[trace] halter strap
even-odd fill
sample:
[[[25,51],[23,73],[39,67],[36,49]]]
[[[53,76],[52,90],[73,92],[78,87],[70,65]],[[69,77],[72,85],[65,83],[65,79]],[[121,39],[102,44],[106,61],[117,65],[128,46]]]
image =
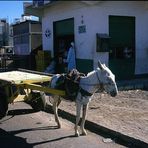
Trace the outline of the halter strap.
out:
[[[103,84],[99,78],[97,71],[96,70],[96,75],[98,79],[100,88],[100,91],[103,91],[104,89]]]
[[[101,84],[102,84],[99,78],[97,71],[96,70],[96,75],[98,79],[100,85]]]
[[[92,96],[92,93],[90,93],[82,88],[80,88],[79,91],[81,94],[81,95],[85,97],[86,96]]]

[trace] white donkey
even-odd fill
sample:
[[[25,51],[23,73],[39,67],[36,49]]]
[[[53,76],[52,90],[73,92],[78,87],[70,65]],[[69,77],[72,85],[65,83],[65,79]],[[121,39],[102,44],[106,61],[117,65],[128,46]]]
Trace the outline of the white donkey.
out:
[[[100,64],[102,63],[98,62],[98,68],[95,70],[87,74],[87,76],[81,76],[80,79],[79,90],[77,94],[76,101],[76,117],[75,132],[75,136],[79,136],[78,126],[80,119],[81,108],[83,111],[82,116],[82,120],[81,125],[82,135],[87,135],[86,131],[84,128],[84,126],[86,118],[86,113],[88,106],[89,102],[90,102],[93,95],[96,91],[105,91],[113,97],[114,97],[117,95],[118,91],[117,86],[115,81],[115,77],[114,75],[109,68],[104,65],[106,64]],[[53,96],[53,109],[55,117],[55,121],[57,122],[59,129],[61,126],[58,116],[58,105],[60,104],[62,97],[58,96]],[[57,74],[52,78],[51,83],[51,88],[55,88],[56,82],[58,79],[60,75],[61,74]]]

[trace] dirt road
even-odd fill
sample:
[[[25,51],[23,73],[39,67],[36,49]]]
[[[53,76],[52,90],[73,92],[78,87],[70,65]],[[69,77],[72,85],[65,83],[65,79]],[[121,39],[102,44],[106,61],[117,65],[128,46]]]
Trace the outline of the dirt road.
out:
[[[101,94],[95,94],[90,103],[88,112],[87,119],[105,127],[112,129],[134,138],[139,139],[147,143],[148,143],[148,91],[140,90],[136,89],[138,90],[119,91],[119,93],[115,98],[108,96],[110,95],[105,94],[99,95]],[[74,102],[70,102],[62,101],[62,102],[59,107],[62,110],[64,110],[70,113],[75,114],[75,104]]]

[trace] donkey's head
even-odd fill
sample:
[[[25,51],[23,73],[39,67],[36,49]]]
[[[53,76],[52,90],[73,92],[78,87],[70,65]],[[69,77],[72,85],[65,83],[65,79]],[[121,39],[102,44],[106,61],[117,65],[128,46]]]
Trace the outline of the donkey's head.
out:
[[[104,90],[108,93],[113,97],[115,97],[117,95],[118,91],[117,86],[115,80],[115,76],[108,67],[107,68],[105,64],[101,64],[100,60],[98,63],[98,70],[100,70],[99,77],[99,78]]]

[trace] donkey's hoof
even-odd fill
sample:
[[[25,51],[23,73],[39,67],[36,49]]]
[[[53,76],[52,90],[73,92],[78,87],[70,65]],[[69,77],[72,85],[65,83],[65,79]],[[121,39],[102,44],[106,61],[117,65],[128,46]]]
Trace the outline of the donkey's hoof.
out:
[[[61,128],[61,124],[58,124],[57,127],[60,128]]]
[[[84,129],[82,129],[82,136],[86,136],[87,134],[86,130]]]
[[[79,137],[81,135],[79,133],[75,133],[75,137]]]
[[[87,134],[86,130],[85,132],[82,132],[82,136],[86,136]]]

